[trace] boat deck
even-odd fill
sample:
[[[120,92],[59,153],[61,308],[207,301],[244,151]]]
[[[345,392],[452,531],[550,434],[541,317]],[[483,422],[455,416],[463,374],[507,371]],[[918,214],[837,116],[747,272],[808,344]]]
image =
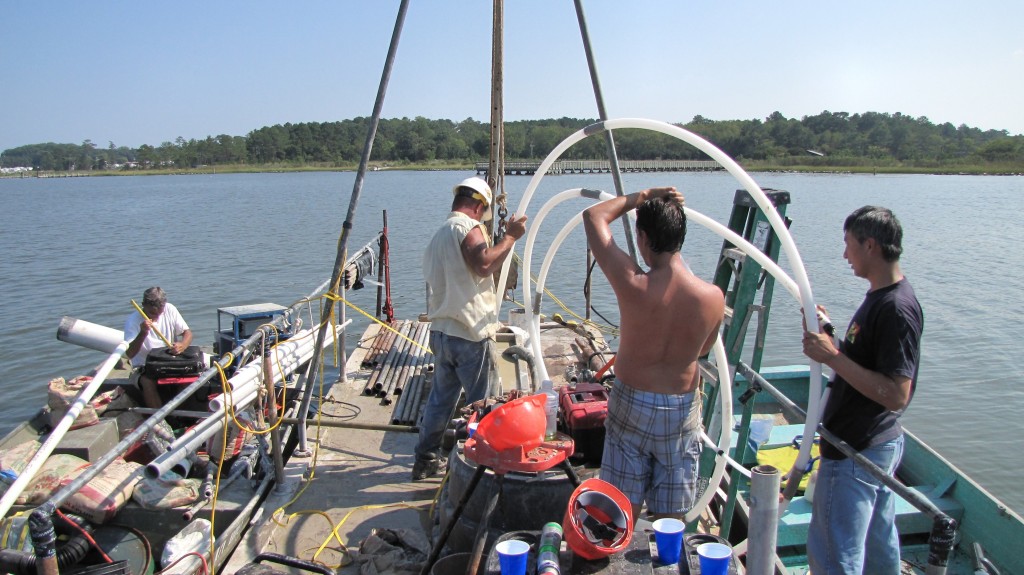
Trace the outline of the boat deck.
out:
[[[368,429],[325,426],[333,421],[364,426],[393,426],[399,402],[382,405],[382,398],[363,392],[374,370],[363,366],[379,328],[371,326],[346,364],[347,381],[334,384],[324,403],[322,420],[326,425],[318,429],[315,420],[308,425],[310,444],[318,446],[314,457],[292,456],[287,468],[289,484],[272,492],[253,521],[256,526],[249,530],[224,571],[232,574],[262,553],[274,553],[320,563],[332,568],[352,562],[351,554],[375,529],[414,530],[430,551],[426,536],[432,528],[432,510],[437,504],[443,477],[439,476],[416,482],[410,480],[417,434],[409,431]],[[652,533],[635,536],[631,551],[619,555],[615,561],[594,562],[563,573],[597,573],[648,574],[664,572],[668,568],[652,561]],[[578,362],[577,333],[556,325],[545,326],[545,362],[557,387],[565,383],[565,367]],[[511,362],[499,362],[503,391],[515,389],[520,380]],[[287,574],[307,572],[293,567],[263,563]],[[499,336],[499,351],[504,346]],[[424,389],[421,404],[427,398]],[[311,475],[312,481],[302,480]]]

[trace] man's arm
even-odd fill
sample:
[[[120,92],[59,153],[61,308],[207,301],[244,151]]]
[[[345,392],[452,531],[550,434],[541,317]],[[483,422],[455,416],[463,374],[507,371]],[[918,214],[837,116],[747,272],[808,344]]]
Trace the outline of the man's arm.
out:
[[[124,354],[130,359],[134,358],[139,352],[147,337],[150,330],[150,324],[146,319],[140,318],[141,323],[138,328],[138,332],[135,336],[129,343],[129,345]],[[132,328],[126,326],[126,333]],[[128,323],[132,322],[128,319]]]
[[[902,376],[892,377],[863,367],[835,348],[831,337],[827,334],[810,332],[805,330],[803,340],[804,353],[812,359],[830,367],[861,394],[891,411],[897,411],[905,408],[909,404],[912,378]]]
[[[682,196],[672,187],[646,189],[632,194],[616,197],[594,205],[584,211],[583,220],[589,246],[597,262],[616,291],[628,285],[632,278],[642,274],[642,270],[628,254],[616,245],[611,228],[611,223],[649,199],[669,195],[678,196],[678,201],[682,203]]]
[[[525,234],[527,216],[517,217],[513,214],[507,222],[506,233],[498,243],[493,246],[488,246],[481,226],[474,227],[467,235],[461,245],[463,258],[478,277],[486,277],[492,275],[499,270],[503,261],[511,251],[515,242]]]

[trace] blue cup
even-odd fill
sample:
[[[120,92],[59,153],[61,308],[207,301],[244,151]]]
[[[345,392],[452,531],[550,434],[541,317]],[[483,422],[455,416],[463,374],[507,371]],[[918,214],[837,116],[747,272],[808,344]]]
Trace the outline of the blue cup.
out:
[[[499,558],[500,571],[502,575],[525,575],[526,571],[529,548],[529,544],[522,540],[510,539],[497,543],[496,548]]]
[[[677,519],[671,518],[662,518],[653,522],[656,544],[660,562],[667,565],[679,563],[682,545],[683,534],[685,526],[683,522]]]
[[[728,573],[730,561],[732,556],[732,551],[729,546],[719,543],[705,543],[697,546],[697,551],[702,575],[725,575]]]

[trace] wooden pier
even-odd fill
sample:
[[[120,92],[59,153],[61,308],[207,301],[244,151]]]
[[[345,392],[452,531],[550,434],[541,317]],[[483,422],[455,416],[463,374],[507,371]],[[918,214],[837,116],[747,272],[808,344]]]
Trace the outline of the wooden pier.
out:
[[[624,173],[635,172],[675,172],[714,171],[723,169],[718,163],[712,160],[625,160],[619,162],[619,170]],[[609,160],[558,160],[551,165],[546,173],[551,175],[566,174],[610,173],[611,169]],[[503,167],[504,175],[532,175],[536,173],[542,163],[538,161],[514,161],[505,163]],[[475,164],[477,175],[487,174],[488,169],[488,162],[479,162]]]

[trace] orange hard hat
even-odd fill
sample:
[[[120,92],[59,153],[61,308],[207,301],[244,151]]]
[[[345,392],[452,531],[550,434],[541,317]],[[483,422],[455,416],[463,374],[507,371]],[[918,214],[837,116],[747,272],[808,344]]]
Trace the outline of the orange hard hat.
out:
[[[502,451],[516,447],[522,446],[524,453],[534,449],[543,441],[546,425],[545,403],[547,398],[546,394],[538,394],[510,401],[493,410],[482,418],[475,433],[477,440],[485,443],[496,451]]]
[[[596,478],[590,478],[580,484],[573,493],[570,498],[563,521],[564,537],[567,544],[576,555],[589,560],[598,559],[625,549],[629,545],[633,530],[632,506],[628,498],[618,489],[609,483]]]

